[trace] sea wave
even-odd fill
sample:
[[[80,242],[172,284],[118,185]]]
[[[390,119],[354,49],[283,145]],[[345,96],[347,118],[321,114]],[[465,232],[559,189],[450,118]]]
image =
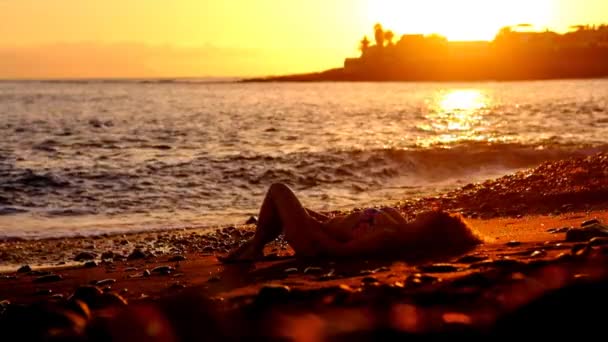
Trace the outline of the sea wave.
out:
[[[0,187],[0,206],[11,207],[58,208],[53,217],[64,211],[68,215],[76,215],[80,212],[104,211],[116,214],[124,212],[173,208],[192,208],[208,202],[230,203],[228,196],[244,196],[253,191],[261,191],[271,183],[283,182],[299,190],[314,188],[331,192],[336,189],[360,192],[389,185],[393,187],[411,187],[458,178],[469,179],[475,175],[493,170],[494,174],[534,166],[546,161],[589,155],[608,150],[608,145],[591,147],[522,145],[518,144],[468,142],[449,148],[342,150],[280,154],[241,154],[218,156],[203,154],[188,161],[170,162],[154,159],[135,164],[129,169],[119,166],[92,167],[88,166],[57,169],[51,171],[24,169],[6,159],[0,161],[0,171],[5,180]],[[83,203],[88,210],[77,210]]]

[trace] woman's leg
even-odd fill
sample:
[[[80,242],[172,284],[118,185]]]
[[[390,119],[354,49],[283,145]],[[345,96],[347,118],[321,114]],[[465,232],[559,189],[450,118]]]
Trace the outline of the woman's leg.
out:
[[[283,232],[287,241],[298,255],[310,256],[325,252],[333,247],[337,242],[329,237],[322,229],[322,225],[310,216],[292,191],[285,184],[272,184],[268,191],[261,207],[255,236],[247,243],[229,254],[225,259],[230,260],[246,260],[258,258],[262,255],[264,246]]]
[[[269,189],[266,194],[259,213],[254,237],[236,249],[232,251],[225,257],[220,257],[220,260],[226,262],[240,260],[254,260],[263,257],[263,249],[266,244],[278,237],[282,231],[280,218],[275,210],[270,189]]]

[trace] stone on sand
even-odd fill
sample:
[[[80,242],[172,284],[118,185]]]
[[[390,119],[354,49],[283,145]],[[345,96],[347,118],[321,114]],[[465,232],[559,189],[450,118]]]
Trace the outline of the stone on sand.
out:
[[[95,259],[97,255],[95,253],[89,252],[80,252],[74,257],[74,261],[80,261],[93,260]]]
[[[32,271],[31,267],[28,265],[24,265],[20,267],[17,271],[17,273],[27,273]]]
[[[608,237],[608,226],[600,223],[595,220],[583,222],[588,224],[583,225],[579,228],[570,229],[566,234],[566,241],[571,242],[580,242],[587,241],[593,238],[598,237]],[[593,223],[587,223],[592,222]]]

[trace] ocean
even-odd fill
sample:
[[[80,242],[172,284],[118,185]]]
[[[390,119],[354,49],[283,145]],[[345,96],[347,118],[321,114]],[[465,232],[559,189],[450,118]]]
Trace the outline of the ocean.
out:
[[[547,161],[608,151],[608,79],[489,83],[237,83],[196,80],[160,80],[2,81],[0,90],[0,239],[15,238],[31,239],[240,224],[256,213],[268,185],[281,181],[291,186],[307,207],[323,211],[351,209],[357,207],[392,205],[404,200],[432,195],[537,165]]]

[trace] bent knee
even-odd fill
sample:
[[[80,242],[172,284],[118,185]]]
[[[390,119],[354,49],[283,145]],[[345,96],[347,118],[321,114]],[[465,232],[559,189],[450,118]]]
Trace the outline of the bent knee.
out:
[[[275,194],[283,194],[288,193],[292,194],[293,193],[292,191],[286,184],[282,183],[274,183],[270,185],[268,192]]]

